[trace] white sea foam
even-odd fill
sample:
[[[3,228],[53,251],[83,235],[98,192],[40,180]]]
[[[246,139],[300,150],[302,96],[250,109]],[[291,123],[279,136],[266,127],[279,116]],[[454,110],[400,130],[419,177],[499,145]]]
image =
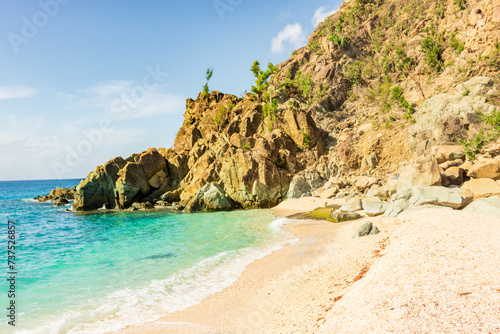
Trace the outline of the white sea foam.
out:
[[[91,300],[80,309],[67,312],[32,330],[22,330],[15,333],[32,333],[36,334],[71,333],[79,334],[88,333],[105,333],[119,330],[130,325],[138,325],[156,320],[169,313],[184,309],[200,302],[208,296],[220,291],[236,282],[248,265],[255,261],[264,257],[281,248],[284,240],[258,249],[249,247],[236,251],[226,251],[201,261],[197,265],[173,275],[165,280],[155,280],[143,288],[135,289],[123,289],[110,294],[101,299]]]
[[[273,230],[281,232],[283,226],[291,222],[291,220],[287,218],[282,217],[277,219],[272,222],[271,223],[270,225]]]
[[[29,203],[40,203],[40,202],[32,198],[23,198],[25,199],[21,199],[22,202]]]

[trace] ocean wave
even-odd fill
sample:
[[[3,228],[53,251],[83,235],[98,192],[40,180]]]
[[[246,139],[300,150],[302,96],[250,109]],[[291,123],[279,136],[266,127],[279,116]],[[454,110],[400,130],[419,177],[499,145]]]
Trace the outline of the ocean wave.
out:
[[[167,314],[184,309],[200,302],[209,295],[219,292],[236,282],[247,266],[257,260],[261,259],[275,251],[282,248],[284,241],[280,241],[261,248],[246,247],[237,251],[226,251],[201,261],[193,267],[181,271],[164,280],[154,280],[144,287],[135,289],[126,288],[109,294],[103,298],[90,300],[78,310],[73,310],[44,321],[44,325],[36,327],[32,330],[22,330],[15,332],[21,334],[70,333],[74,334],[99,333],[105,333],[119,330],[131,325],[138,325],[156,320]]]
[[[42,203],[32,198],[24,198],[20,200],[23,202],[28,203]]]
[[[282,227],[287,224],[291,222],[291,220],[287,218],[281,217],[271,222],[270,227],[275,231],[282,231]]]

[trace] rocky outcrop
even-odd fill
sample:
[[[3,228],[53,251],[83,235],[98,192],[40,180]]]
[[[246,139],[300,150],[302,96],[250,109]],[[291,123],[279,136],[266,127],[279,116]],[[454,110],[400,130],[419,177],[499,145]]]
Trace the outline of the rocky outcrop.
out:
[[[98,166],[95,170],[88,175],[86,179],[81,182],[76,189],[75,200],[73,204],[73,210],[80,211],[96,210],[101,208],[112,209],[124,209],[130,207],[134,202],[148,201],[148,196],[159,199],[162,194],[173,188],[170,178],[180,171],[176,170],[171,174],[169,171],[169,165],[176,165],[182,168],[173,154],[167,154],[167,158],[171,158],[172,162],[170,162],[154,148],[151,148],[140,154],[133,155],[126,160],[120,157],[115,158],[109,161],[102,166]]]
[[[51,190],[49,194],[48,195],[44,195],[38,196],[34,198],[36,201],[43,202],[51,201],[56,202],[63,200],[64,203],[70,200],[73,200],[75,195],[76,189],[76,187],[70,188],[61,188],[57,187],[56,189]],[[56,205],[59,206],[61,205]]]
[[[422,106],[415,115],[416,124],[410,127],[409,132],[409,146],[411,150],[415,150],[419,144],[425,141],[429,141],[433,143],[454,142],[461,138],[474,136],[482,127],[481,123],[477,116],[477,113],[489,114],[494,111],[495,106],[486,102],[486,98],[497,95],[498,93],[497,88],[493,86],[493,79],[485,77],[475,77],[461,84],[456,87],[458,95],[448,94],[439,94],[428,99],[423,102]]]
[[[462,209],[473,201],[473,195],[471,191],[467,189],[453,188],[448,188],[437,186],[416,186],[399,192],[391,196],[391,201],[385,213],[385,216],[390,217],[394,217],[406,210],[412,208],[425,205],[432,205],[448,207],[455,209]]]
[[[482,159],[473,158],[483,143],[473,142],[480,131],[491,132],[480,114],[491,115],[500,103],[500,93],[495,79],[500,69],[498,59],[499,26],[492,1],[462,2],[466,9],[457,11],[453,3],[432,2],[423,6],[416,2],[405,3],[389,0],[381,2],[364,2],[360,11],[358,2],[345,1],[336,13],[318,25],[305,47],[296,50],[290,58],[277,66],[277,72],[270,78],[268,88],[262,95],[246,94],[241,98],[216,91],[187,100],[183,124],[178,132],[172,149],[151,149],[124,159],[118,157],[95,169],[76,189],[74,210],[143,208],[158,204],[182,207],[187,211],[212,209],[205,205],[205,192],[228,199],[232,208],[256,208],[273,206],[284,199],[312,195],[323,199],[353,197],[372,197],[361,202],[366,214],[377,215],[385,211],[389,198],[396,196],[391,204],[404,198],[408,205],[436,202],[412,190],[411,195],[400,195],[420,185],[443,198],[436,201],[456,207],[460,201],[452,194],[444,195],[433,186],[470,188],[475,197],[496,193],[467,182],[482,182],[482,178],[500,179],[500,167],[496,158],[500,153],[500,142],[482,148]],[[441,53],[432,64],[422,43],[426,38],[440,44]],[[419,157],[408,164],[408,159]]]
[[[187,99],[185,121],[176,138],[174,149],[153,148],[125,159],[118,157],[97,168],[78,186],[74,209],[80,211],[101,209],[126,209],[137,203],[164,201],[171,203],[177,202],[187,210],[212,210],[210,206],[200,204],[200,191],[208,184],[217,184],[231,203],[231,207],[254,208],[264,208],[274,206],[287,195],[293,175],[319,160],[322,137],[308,111],[279,107],[271,120],[262,113],[266,104],[247,99],[242,99],[214,91],[206,97],[200,96],[195,100]],[[321,183],[333,173],[328,166],[317,165],[315,169]]]
[[[233,208],[233,206],[229,198],[225,195],[223,190],[217,184],[213,183],[209,183],[203,187],[193,196],[188,199],[185,205],[184,210],[188,212],[203,211],[220,211],[229,210]]]
[[[432,186],[441,185],[442,179],[437,160],[434,155],[429,155],[426,157],[421,157],[416,159],[406,167],[404,168],[399,177],[397,188],[398,193],[417,185]]]

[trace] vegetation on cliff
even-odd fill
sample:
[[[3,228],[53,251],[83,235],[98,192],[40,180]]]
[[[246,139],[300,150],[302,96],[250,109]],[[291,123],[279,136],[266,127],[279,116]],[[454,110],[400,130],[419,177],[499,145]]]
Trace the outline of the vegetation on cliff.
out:
[[[124,209],[136,202],[179,202],[178,208],[214,209],[213,198],[225,208],[272,207],[286,197],[294,197],[312,193],[332,177],[366,174],[382,178],[398,170],[400,163],[413,156],[426,154],[434,144],[463,143],[470,159],[486,144],[485,133],[495,133],[484,121],[498,128],[495,109],[500,103],[499,89],[500,9],[495,1],[474,1],[440,0],[434,1],[352,0],[343,3],[339,10],[320,24],[310,37],[307,46],[295,51],[289,59],[276,66],[270,63],[264,71],[256,60],[250,69],[256,80],[249,93],[242,98],[209,90],[208,84],[214,69],[208,69],[203,90],[196,99],[187,99],[184,123],[178,133],[172,149],[152,149],[126,159],[116,158],[97,168],[78,187],[74,207],[78,210],[89,210],[103,207]]]

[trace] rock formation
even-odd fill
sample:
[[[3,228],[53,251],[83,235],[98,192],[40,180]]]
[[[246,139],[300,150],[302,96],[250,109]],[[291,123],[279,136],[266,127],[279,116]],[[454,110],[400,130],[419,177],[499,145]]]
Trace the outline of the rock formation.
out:
[[[471,199],[500,193],[495,180],[500,179],[500,142],[495,142],[500,134],[500,76],[500,22],[498,2],[489,0],[460,2],[444,0],[429,3],[413,0],[404,3],[394,0],[376,1],[351,0],[343,3],[339,10],[320,24],[310,37],[306,46],[295,51],[289,59],[278,65],[263,96],[247,93],[243,99],[216,91],[187,100],[184,123],[177,133],[173,149],[153,148],[125,159],[118,157],[96,168],[77,188],[73,206],[75,210],[124,209],[146,203],[173,204],[187,211],[271,207],[287,197],[316,196],[323,198],[360,197],[356,202],[372,215],[399,211],[388,201],[405,201],[400,208],[434,202],[425,200],[421,190],[431,191],[453,207],[462,207]],[[338,214],[331,220],[341,220],[352,215]]]

